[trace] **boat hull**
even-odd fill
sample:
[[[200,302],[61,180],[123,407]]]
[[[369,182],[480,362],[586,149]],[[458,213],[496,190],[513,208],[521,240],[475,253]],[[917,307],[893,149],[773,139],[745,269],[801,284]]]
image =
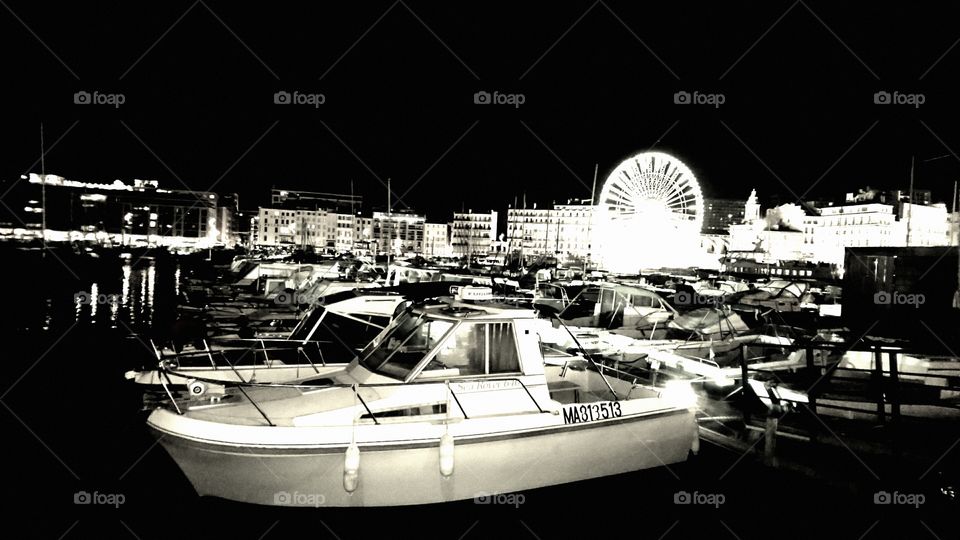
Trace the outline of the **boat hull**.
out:
[[[695,444],[697,429],[692,411],[676,409],[597,423],[564,426],[459,439],[454,444],[454,472],[448,477],[441,475],[439,439],[428,442],[360,445],[359,483],[352,494],[344,489],[345,446],[303,447],[233,446],[181,437],[147,422],[200,495],[258,504],[289,506],[391,506],[425,504],[471,499],[630,472],[684,461]]]

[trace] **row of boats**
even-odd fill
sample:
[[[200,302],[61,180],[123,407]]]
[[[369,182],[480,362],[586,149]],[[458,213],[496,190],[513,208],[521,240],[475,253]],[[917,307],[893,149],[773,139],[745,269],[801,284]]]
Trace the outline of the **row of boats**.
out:
[[[294,280],[251,294],[259,303],[231,292],[212,310],[222,323],[230,302],[296,315],[293,328],[270,335],[241,336],[220,324],[221,335],[205,335],[188,343],[155,346],[156,364],[127,374],[129,379],[162,392],[165,399],[149,416],[146,423],[200,494],[259,504],[290,505],[306,499],[334,506],[384,506],[433,503],[473,498],[479,494],[513,492],[677,463],[699,448],[696,388],[720,390],[749,386],[762,398],[771,399],[768,373],[790,374],[807,365],[824,369],[857,359],[834,345],[842,341],[837,332],[814,332],[775,321],[778,311],[742,300],[758,290],[731,291],[738,303],[683,306],[653,286],[623,282],[539,284],[526,292],[515,282],[484,277],[429,274],[415,269],[390,269],[397,278],[381,282],[336,281],[329,270],[302,272]],[[914,358],[915,368],[960,374],[955,359]],[[781,385],[775,399],[804,400],[803,393]],[[278,294],[304,299],[314,290],[310,303],[274,302]]]

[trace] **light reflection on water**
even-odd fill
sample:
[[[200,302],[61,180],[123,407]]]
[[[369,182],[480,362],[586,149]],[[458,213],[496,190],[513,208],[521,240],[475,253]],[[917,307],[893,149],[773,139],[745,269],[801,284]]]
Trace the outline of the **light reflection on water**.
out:
[[[88,283],[89,299],[85,301],[74,298],[74,320],[78,323],[90,324],[103,327],[116,328],[122,324],[134,327],[148,327],[153,324],[155,313],[155,296],[158,274],[155,261],[149,260],[134,268],[128,263],[124,263],[116,279],[101,279]],[[178,265],[173,276],[175,280],[174,291],[179,291],[179,279],[180,269]]]

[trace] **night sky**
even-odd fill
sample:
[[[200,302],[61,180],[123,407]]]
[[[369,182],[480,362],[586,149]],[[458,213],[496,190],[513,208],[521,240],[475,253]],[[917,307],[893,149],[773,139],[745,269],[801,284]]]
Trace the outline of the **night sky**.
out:
[[[0,10],[3,112],[0,178],[3,191],[25,171],[39,172],[39,125],[43,121],[47,146],[46,171],[79,180],[159,179],[164,187],[239,193],[243,209],[268,204],[270,187],[349,192],[351,178],[370,206],[385,204],[385,180],[391,177],[399,208],[413,207],[439,222],[461,208],[502,210],[525,192],[529,203],[589,196],[594,164],[599,164],[600,183],[622,158],[653,146],[681,157],[698,175],[706,196],[744,198],[754,186],[763,198],[822,198],[865,186],[907,188],[911,154],[921,159],[950,156],[917,166],[917,187],[934,191],[934,199],[947,201],[960,174],[960,127],[956,124],[960,28],[953,13],[940,4],[754,2],[711,3],[701,8],[689,2],[357,2],[347,5],[267,3],[169,2],[147,7],[138,2],[54,3],[9,1]],[[523,105],[474,105],[475,91],[524,94]],[[677,91],[724,95],[720,107],[673,103]],[[325,95],[321,106],[273,103],[277,91]],[[923,105],[874,104],[877,91],[922,94]],[[77,91],[124,95],[122,106],[73,103]]]

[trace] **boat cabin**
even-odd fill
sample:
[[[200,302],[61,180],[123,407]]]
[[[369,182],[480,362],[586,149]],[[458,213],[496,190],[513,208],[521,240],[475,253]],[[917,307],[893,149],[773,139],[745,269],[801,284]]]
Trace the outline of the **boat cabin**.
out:
[[[596,328],[614,331],[632,337],[650,337],[650,332],[675,316],[677,311],[658,293],[640,287],[614,283],[605,283],[585,287],[558,316],[569,326]]]
[[[256,410],[237,411],[236,415],[255,421],[261,415],[280,425],[324,425],[354,402],[354,386],[365,410],[360,422],[398,421],[403,417],[415,416],[427,422],[432,416],[470,418],[552,410],[564,404],[616,400],[613,391],[622,396],[641,392],[625,381],[607,380],[597,371],[588,367],[585,358],[555,350],[545,366],[540,334],[556,331],[548,321],[537,317],[534,310],[485,300],[454,302],[447,305],[416,306],[408,308],[364,348],[350,364],[334,372],[326,372],[315,380],[301,379],[295,388],[250,388],[243,395],[243,401],[252,400],[259,406]],[[203,405],[201,412],[195,409],[191,413],[200,416],[221,414]],[[236,402],[239,396],[221,402]]]
[[[396,386],[379,394],[428,390],[423,384],[435,383],[446,403],[446,383],[457,396],[458,414],[484,413],[501,413],[511,410],[536,409],[549,398],[544,378],[544,368],[537,329],[550,325],[538,318],[533,310],[484,301],[482,303],[454,302],[449,305],[411,308],[365,347],[347,370],[350,376],[370,385],[406,383],[403,388]]]

